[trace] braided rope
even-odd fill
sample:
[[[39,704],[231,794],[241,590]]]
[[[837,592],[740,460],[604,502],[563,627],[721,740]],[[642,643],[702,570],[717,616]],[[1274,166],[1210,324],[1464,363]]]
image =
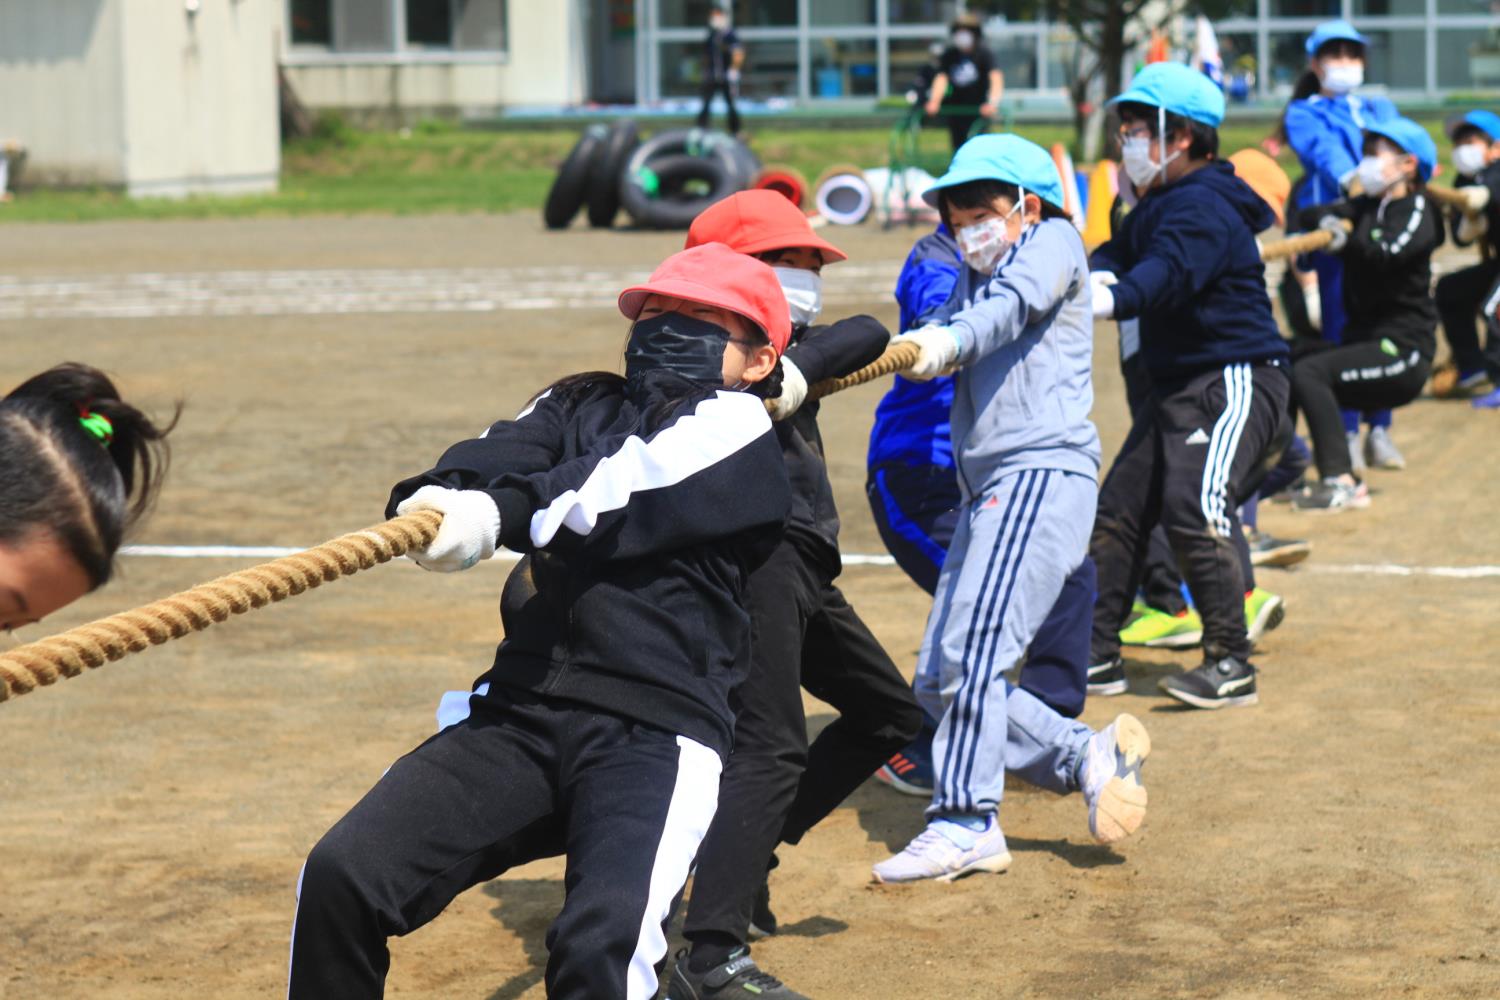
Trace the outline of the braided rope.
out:
[[[443,516],[434,511],[422,511],[393,519],[358,532],[345,535],[309,549],[209,581],[163,599],[89,623],[0,654],[0,702],[145,649],[202,630],[233,615],[264,606],[390,560],[433,541]]]
[[[809,386],[808,401],[819,399],[830,394],[873,381],[895,373],[906,371],[915,365],[920,355],[920,350],[917,345],[908,341],[892,345],[872,363],[846,376],[824,380]]]

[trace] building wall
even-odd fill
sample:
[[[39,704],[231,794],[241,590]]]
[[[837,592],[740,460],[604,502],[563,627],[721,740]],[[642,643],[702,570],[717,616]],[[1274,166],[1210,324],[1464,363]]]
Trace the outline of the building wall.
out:
[[[277,65],[283,8],[279,0],[200,0],[198,13],[189,17],[181,0],[119,0],[123,8],[122,28],[126,131],[128,139],[124,152],[127,189],[131,194],[177,196],[194,193],[242,193],[275,190],[280,168],[279,104],[277,93]]]
[[[47,0],[43,2],[0,2],[0,141],[16,140],[29,149],[25,182],[117,185],[124,183],[124,96],[121,86],[121,54],[119,42],[120,0]]]
[[[406,122],[430,114],[488,113],[509,105],[559,105],[577,103],[585,98],[585,72],[581,25],[576,2],[511,2],[508,9],[505,53],[450,53],[418,50],[366,53],[290,50],[284,56],[284,70],[299,98],[311,108],[344,112],[356,118]]]

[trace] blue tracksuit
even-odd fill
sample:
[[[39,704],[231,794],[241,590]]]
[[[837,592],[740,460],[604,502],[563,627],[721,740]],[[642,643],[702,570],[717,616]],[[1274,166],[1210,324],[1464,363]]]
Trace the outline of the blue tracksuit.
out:
[[[960,495],[952,454],[950,422],[954,378],[945,376],[921,383],[897,376],[877,408],[869,446],[867,491],[875,520],[885,544],[907,575],[930,594],[935,592],[939,574],[959,518]],[[1020,678],[1022,687],[1063,715],[1076,718],[1085,702],[1088,659],[1088,638],[1095,595],[1095,576],[1093,560],[1087,558],[1068,579],[1058,601],[1031,644]],[[915,244],[896,283],[901,331],[915,329],[928,320],[945,319],[962,264],[955,240],[944,225]]]
[[[1331,203],[1343,197],[1341,180],[1355,169],[1362,156],[1363,130],[1366,125],[1387,121],[1399,114],[1393,102],[1381,96],[1362,97],[1355,95],[1328,97],[1319,94],[1289,103],[1285,113],[1286,135],[1302,166],[1305,180],[1298,184],[1295,207],[1299,209]],[[1322,335],[1324,339],[1340,345],[1346,318],[1343,305],[1343,265],[1341,256],[1319,252],[1308,255],[1308,261],[1317,275],[1322,306]],[[1366,413],[1367,423],[1378,426],[1390,426],[1390,410]],[[1359,419],[1351,411],[1345,414],[1346,431],[1356,431]]]

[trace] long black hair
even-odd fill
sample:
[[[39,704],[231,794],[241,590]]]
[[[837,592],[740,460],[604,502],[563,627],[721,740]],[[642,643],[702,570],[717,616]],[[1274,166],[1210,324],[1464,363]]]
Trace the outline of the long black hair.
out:
[[[147,513],[158,492],[169,461],[165,437],[176,424],[177,411],[168,424],[159,425],[123,399],[111,379],[96,367],[67,362],[32,377],[0,400],[0,544],[12,543],[36,531],[50,532],[85,570],[94,588],[106,583],[112,574],[114,557],[128,531]]]

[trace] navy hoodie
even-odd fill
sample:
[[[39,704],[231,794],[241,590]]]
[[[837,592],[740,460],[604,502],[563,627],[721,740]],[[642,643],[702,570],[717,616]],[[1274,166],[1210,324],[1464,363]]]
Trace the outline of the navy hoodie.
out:
[[[1116,320],[1140,319],[1141,357],[1154,384],[1168,392],[1200,374],[1236,362],[1285,364],[1290,354],[1274,320],[1255,234],[1276,223],[1270,207],[1222,161],[1214,161],[1173,183],[1148,193],[1126,217],[1116,236],[1093,252],[1091,269],[1114,272],[1120,282],[1114,286]]]

